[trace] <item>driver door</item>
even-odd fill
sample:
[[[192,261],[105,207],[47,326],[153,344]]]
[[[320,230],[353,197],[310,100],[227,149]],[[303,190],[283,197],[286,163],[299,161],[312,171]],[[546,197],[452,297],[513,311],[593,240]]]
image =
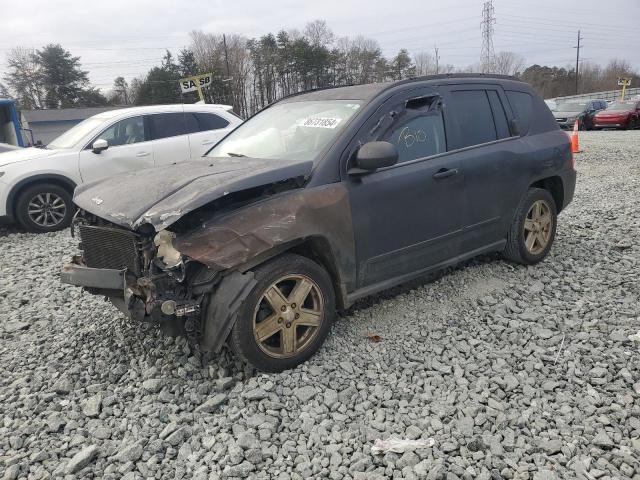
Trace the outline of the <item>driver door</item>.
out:
[[[426,270],[459,255],[464,196],[464,180],[457,157],[447,154],[447,140],[445,118],[442,99],[434,89],[413,89],[393,97],[383,104],[361,129],[350,150],[350,160],[354,157],[359,145],[370,141],[381,140],[395,144],[399,154],[398,164],[359,176],[351,176],[347,178],[355,237],[359,288],[391,281]]]
[[[134,116],[119,121],[106,128],[103,132],[94,138],[88,146],[80,152],[79,167],[83,183],[95,181],[124,172],[146,168],[153,167],[154,163],[153,147],[148,134],[149,130],[146,116]],[[105,139],[108,143],[108,148],[98,153],[94,153],[91,146],[96,139]]]

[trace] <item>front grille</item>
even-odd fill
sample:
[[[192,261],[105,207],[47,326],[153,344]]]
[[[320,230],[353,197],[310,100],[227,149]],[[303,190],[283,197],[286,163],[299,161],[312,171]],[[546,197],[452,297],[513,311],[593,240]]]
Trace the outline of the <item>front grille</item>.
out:
[[[141,266],[137,236],[132,232],[122,229],[96,226],[80,225],[79,229],[84,261],[87,266],[94,268],[117,269],[121,270],[125,268],[137,275],[141,275]]]

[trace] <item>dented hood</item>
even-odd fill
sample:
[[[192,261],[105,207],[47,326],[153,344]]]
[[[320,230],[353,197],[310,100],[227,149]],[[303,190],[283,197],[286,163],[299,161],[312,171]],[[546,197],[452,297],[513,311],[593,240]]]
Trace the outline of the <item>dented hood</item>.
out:
[[[74,202],[81,208],[100,217],[119,225],[134,229],[145,223],[151,224],[158,231],[168,227],[187,213],[228,194],[293,178],[307,176],[311,173],[313,161],[259,159],[243,157],[237,158],[212,158],[205,161],[187,162],[126,173],[93,183],[82,185],[76,188]]]

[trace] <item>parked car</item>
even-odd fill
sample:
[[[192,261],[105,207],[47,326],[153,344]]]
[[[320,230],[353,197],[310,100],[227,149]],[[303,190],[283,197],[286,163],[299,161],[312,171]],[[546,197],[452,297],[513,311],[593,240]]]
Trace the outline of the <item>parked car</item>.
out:
[[[590,100],[583,102],[567,102],[558,104],[556,109],[553,114],[560,127],[566,129],[572,129],[577,119],[580,130],[591,130],[593,127],[593,118],[597,112],[603,110],[608,106],[605,100]]]
[[[0,154],[0,218],[16,220],[30,232],[51,232],[69,226],[75,210],[72,202],[73,188],[83,183],[90,183],[115,174],[150,167],[183,162],[200,157],[218,141],[243,121],[232,112],[232,106],[197,104],[137,107],[113,110],[90,117],[64,133],[44,148],[28,148]]]
[[[594,127],[598,129],[607,128],[611,128],[634,129],[640,127],[640,101],[631,101],[627,102],[615,102],[608,106],[606,110],[598,112],[595,116],[594,121]]]
[[[4,153],[4,152],[16,150],[22,148],[16,145],[13,145],[5,143],[0,143],[0,153]]]
[[[106,296],[135,321],[157,322],[166,333],[185,335],[211,356],[227,341],[239,356],[261,370],[278,371],[294,367],[315,353],[327,336],[336,308],[345,308],[364,296],[487,252],[502,252],[507,259],[529,265],[545,259],[556,235],[557,214],[572,200],[576,178],[568,137],[558,127],[549,109],[529,85],[511,77],[461,74],[433,76],[397,82],[326,89],[290,96],[268,107],[237,128],[208,153],[208,162],[168,166],[118,176],[78,188],[74,199],[80,210],[73,227],[80,237],[80,254],[62,268],[61,281],[84,287],[88,292]]]

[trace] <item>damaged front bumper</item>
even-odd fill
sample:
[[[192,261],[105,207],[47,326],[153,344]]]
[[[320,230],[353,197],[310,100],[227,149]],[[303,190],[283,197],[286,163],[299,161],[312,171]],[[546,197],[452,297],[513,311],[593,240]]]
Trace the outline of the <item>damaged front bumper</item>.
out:
[[[158,323],[165,334],[175,336],[183,334],[198,344],[204,353],[213,353],[219,351],[233,326],[237,312],[247,296],[256,283],[252,272],[230,272],[218,279],[205,281],[195,279],[198,286],[189,289],[188,298],[175,296],[161,288],[148,277],[136,277],[128,273],[126,269],[121,270],[86,267],[75,256],[73,261],[63,267],[60,278],[63,283],[81,287],[90,293],[107,297],[113,304],[133,321]]]
[[[165,323],[181,317],[187,318],[196,315],[200,315],[200,301],[193,299],[178,299],[157,290],[156,284],[148,277],[137,277],[127,273],[127,269],[120,269],[92,268],[81,263],[76,256],[72,262],[64,266],[60,274],[60,282],[81,287],[92,294],[105,296],[117,307],[135,321],[144,322],[156,322]]]

